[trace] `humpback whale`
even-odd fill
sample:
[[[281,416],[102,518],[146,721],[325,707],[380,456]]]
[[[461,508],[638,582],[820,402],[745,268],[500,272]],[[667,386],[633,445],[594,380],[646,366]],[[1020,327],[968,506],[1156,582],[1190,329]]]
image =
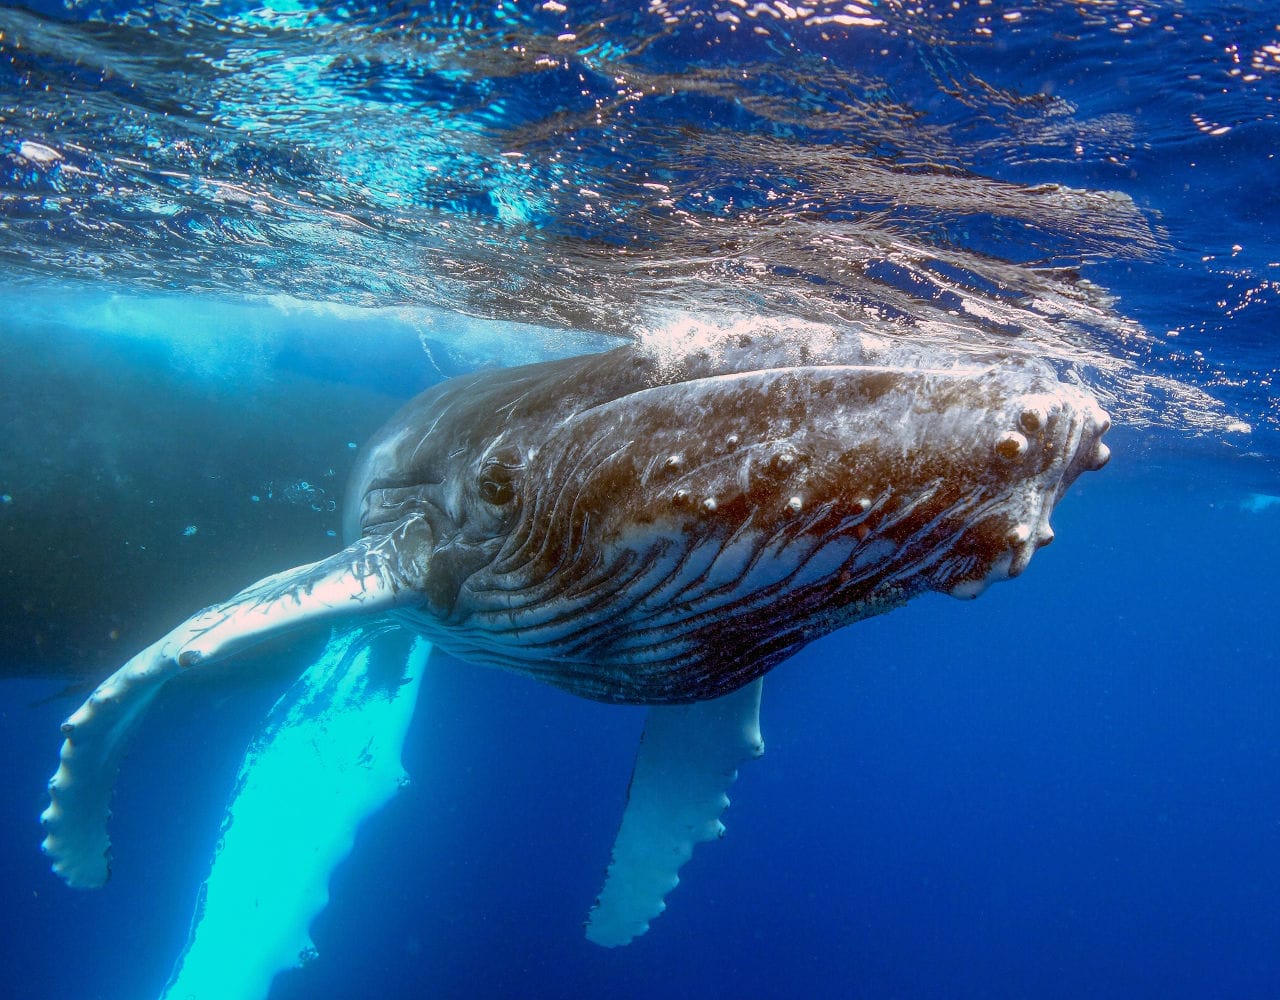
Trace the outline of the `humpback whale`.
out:
[[[971,599],[995,582],[1018,576],[1053,535],[1049,514],[1075,478],[1106,464],[1108,417],[1086,389],[1063,380],[1047,362],[1009,352],[925,349],[851,332],[822,339],[759,333],[681,345],[638,342],[611,351],[454,378],[415,397],[363,447],[349,486],[344,514],[345,548],[326,558],[269,576],[184,621],[108,677],[64,723],[60,765],[50,782],[43,849],[68,885],[101,886],[109,873],[108,809],[115,775],[129,736],[163,683],[290,629],[332,626],[330,645],[278,704],[246,757],[190,941],[166,996],[264,996],[274,973],[306,957],[306,926],[324,904],[328,874],[350,848],[356,826],[403,782],[398,755],[422,670],[432,646],[470,662],[523,673],[586,699],[650,706],[625,808],[603,888],[587,920],[587,938],[603,946],[621,946],[648,929],[696,843],[716,838],[738,765],[764,751],[759,722],[762,677],[819,636],[933,591]],[[226,928],[256,922],[257,969],[231,984],[216,951]]]

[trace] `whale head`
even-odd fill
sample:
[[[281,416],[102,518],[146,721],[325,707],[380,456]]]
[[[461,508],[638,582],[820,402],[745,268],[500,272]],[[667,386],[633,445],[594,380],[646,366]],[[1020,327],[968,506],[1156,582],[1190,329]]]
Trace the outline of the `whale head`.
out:
[[[663,368],[635,347],[449,383],[416,399],[368,446],[352,488],[353,533],[379,533],[414,516],[424,524],[403,614],[459,656],[527,672],[579,694],[611,701],[682,702],[723,694],[758,676],[814,638],[930,590],[966,598],[1024,571],[1037,549],[1052,540],[1051,510],[1078,475],[1105,464],[1107,416],[1087,391],[1061,382],[1044,363],[1020,358],[968,359],[937,367],[826,363],[752,364],[750,355]]]

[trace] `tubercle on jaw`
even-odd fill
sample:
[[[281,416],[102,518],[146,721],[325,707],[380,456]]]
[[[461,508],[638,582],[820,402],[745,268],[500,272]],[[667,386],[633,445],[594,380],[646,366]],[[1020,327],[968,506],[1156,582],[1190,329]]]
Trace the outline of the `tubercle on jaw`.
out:
[[[995,453],[1001,458],[1010,461],[1020,458],[1027,453],[1029,445],[1027,438],[1018,431],[1005,431],[998,437],[994,446]]]
[[[1043,410],[1038,405],[1025,408],[1019,417],[1019,423],[1022,430],[1029,434],[1033,434],[1039,431],[1044,425],[1047,419]]]

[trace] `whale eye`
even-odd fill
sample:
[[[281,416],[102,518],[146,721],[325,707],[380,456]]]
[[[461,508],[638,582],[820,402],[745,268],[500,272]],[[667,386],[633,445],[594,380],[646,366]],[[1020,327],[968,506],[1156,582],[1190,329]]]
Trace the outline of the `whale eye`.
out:
[[[484,469],[479,478],[479,494],[484,501],[495,506],[505,506],[513,501],[515,494],[515,482],[516,470],[499,465]]]
[[[510,483],[500,482],[493,478],[486,478],[480,482],[480,495],[486,502],[498,506],[505,505],[513,499],[514,491]]]
[[[515,499],[517,481],[522,465],[518,455],[501,454],[490,457],[481,468],[478,478],[478,489],[481,499],[494,506],[506,506]]]

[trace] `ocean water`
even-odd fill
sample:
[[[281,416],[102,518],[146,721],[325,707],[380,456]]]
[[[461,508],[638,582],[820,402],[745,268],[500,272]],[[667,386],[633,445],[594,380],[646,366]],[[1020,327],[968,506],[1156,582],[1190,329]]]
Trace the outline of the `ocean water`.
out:
[[[360,442],[413,392],[458,373],[755,322],[804,331],[852,327],[944,347],[992,345],[1042,356],[1097,394],[1114,416],[1111,465],[1074,485],[1053,516],[1057,539],[1020,578],[965,603],[934,595],[816,642],[767,678],[762,713],[767,754],[741,770],[721,842],[699,847],[651,932],[624,949],[600,950],[581,935],[621,812],[644,710],[599,705],[442,657],[432,665],[403,756],[414,782],[365,827],[312,931],[319,958],[277,979],[272,998],[455,997],[1271,997],[1280,994],[1280,618],[1280,424],[1273,329],[1280,276],[1280,16],[1269,3],[623,4],[346,5],[270,3],[0,5],[0,782],[0,992],[9,997],[157,997],[181,948],[243,749],[316,640],[305,635],[164,691],[125,762],[113,808],[114,876],[102,891],[73,892],[48,871],[38,822],[64,719],[93,682],[192,611],[271,571],[319,557],[339,545],[342,484]]]

